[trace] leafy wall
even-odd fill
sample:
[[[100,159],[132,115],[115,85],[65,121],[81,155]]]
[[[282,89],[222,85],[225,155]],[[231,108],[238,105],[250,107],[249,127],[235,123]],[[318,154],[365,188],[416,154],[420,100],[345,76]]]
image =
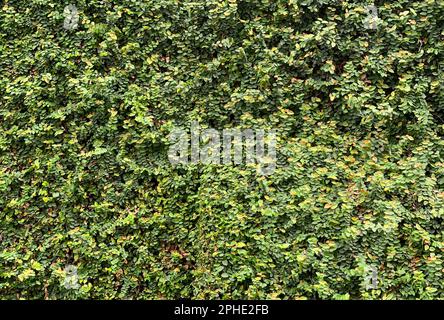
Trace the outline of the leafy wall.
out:
[[[66,2],[49,0],[2,0],[0,6],[0,297],[4,299],[28,298],[159,299],[163,298],[362,299],[444,299],[443,253],[444,181],[444,71],[444,0],[375,1],[379,16],[377,29],[365,28],[367,1],[307,0],[155,0],[123,1],[75,0],[80,19],[77,29],[67,30],[63,28]],[[202,165],[172,166],[167,159],[168,135],[175,126],[188,126],[193,121],[218,129],[259,127],[278,130],[278,164],[273,176],[258,176],[254,166]],[[64,287],[66,265],[77,267],[79,289]],[[378,287],[369,289],[363,283],[370,265],[378,271]]]

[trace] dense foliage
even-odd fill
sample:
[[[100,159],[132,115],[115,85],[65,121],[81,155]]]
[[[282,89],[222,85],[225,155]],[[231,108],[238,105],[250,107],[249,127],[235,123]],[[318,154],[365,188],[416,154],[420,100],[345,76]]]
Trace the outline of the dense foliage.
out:
[[[358,299],[444,299],[444,160],[444,0],[407,0],[375,1],[379,18],[376,30],[365,27],[367,1],[309,0],[123,0],[117,1],[75,0],[71,3],[52,0],[4,0],[0,2],[0,298],[155,299],[169,298]],[[276,172],[268,176],[257,175],[254,165],[171,165],[168,160],[169,133],[176,126],[188,127],[193,120],[212,128],[274,128],[278,134],[278,160]],[[77,29],[64,30],[64,7],[70,3],[78,8],[80,21]],[[78,267],[79,289],[69,289],[63,285],[66,265]],[[370,265],[377,269],[378,289],[367,289],[363,283]]]

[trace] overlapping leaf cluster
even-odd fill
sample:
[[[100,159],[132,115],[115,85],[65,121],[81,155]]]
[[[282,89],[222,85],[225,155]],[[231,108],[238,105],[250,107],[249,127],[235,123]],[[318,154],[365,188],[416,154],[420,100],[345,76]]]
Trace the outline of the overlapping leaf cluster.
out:
[[[444,0],[375,1],[379,18],[377,29],[365,28],[367,1],[307,0],[123,0],[119,1],[73,0],[69,3],[50,0],[3,0],[0,4],[0,297],[4,299],[29,298],[159,299],[163,298],[360,299],[444,299],[443,253],[444,181]],[[168,135],[175,126],[188,127],[193,120],[212,128],[264,128],[278,131],[278,166],[273,176],[258,176],[254,166],[194,165],[174,167],[167,161]],[[76,30],[63,29],[64,7],[70,3],[78,8],[80,20]],[[80,288],[75,290],[64,287],[66,265],[77,266]],[[369,289],[366,285],[369,267],[377,269],[379,287]]]

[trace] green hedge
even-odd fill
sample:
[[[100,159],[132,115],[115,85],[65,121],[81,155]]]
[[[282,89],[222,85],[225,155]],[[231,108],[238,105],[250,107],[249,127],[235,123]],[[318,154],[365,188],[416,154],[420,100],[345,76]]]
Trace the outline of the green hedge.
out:
[[[0,10],[0,299],[57,299],[169,299],[173,298],[230,299],[444,299],[443,253],[444,181],[444,0],[409,0],[375,1],[379,17],[376,29],[365,28],[368,1],[306,0],[122,0],[118,1],[74,0],[70,3],[52,0],[2,0]],[[278,166],[271,176],[258,175],[253,165],[171,165],[168,161],[169,133],[177,126],[187,127],[194,121],[211,128],[261,128],[278,131]],[[71,3],[79,9],[78,29],[64,29],[64,8]],[[77,267],[79,289],[67,288],[65,266]],[[377,271],[377,288],[366,288],[365,282],[370,266]]]

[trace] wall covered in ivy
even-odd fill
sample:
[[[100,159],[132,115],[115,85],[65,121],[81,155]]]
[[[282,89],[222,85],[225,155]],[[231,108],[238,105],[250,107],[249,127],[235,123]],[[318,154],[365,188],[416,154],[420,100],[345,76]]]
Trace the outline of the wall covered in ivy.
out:
[[[4,0],[0,2],[0,299],[15,299],[433,299],[444,298],[444,90],[444,0],[400,0],[372,2],[327,0],[107,0]],[[277,164],[272,175],[259,175],[255,164],[241,165],[205,164],[173,165],[168,161],[169,135],[175,127],[189,128],[193,121],[205,128],[258,128],[277,131]]]

